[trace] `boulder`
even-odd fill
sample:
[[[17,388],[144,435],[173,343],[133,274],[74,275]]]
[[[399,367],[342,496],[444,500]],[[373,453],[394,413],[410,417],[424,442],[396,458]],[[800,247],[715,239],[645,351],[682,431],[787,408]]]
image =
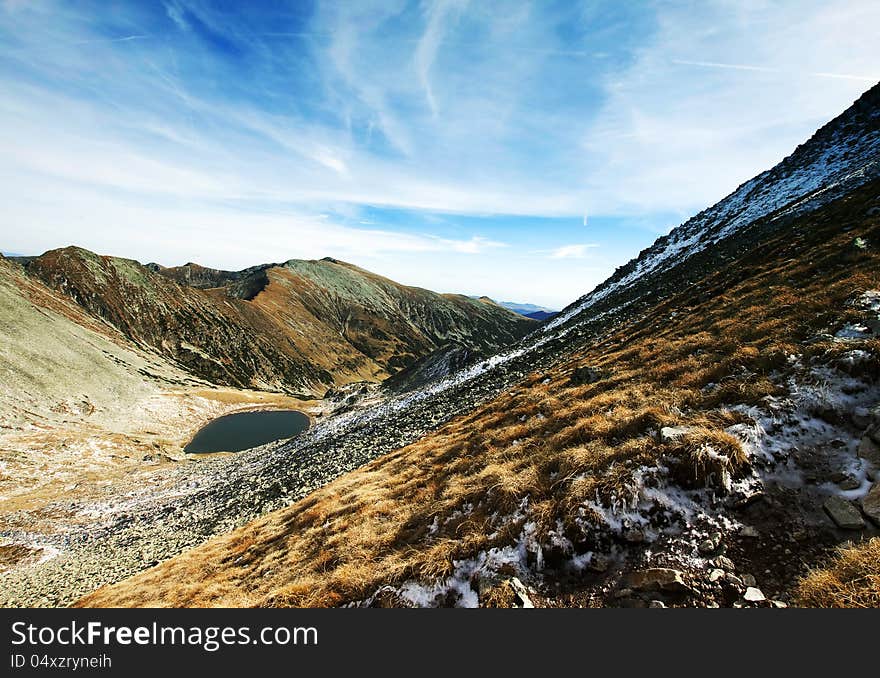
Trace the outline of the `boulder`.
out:
[[[740,589],[744,586],[743,580],[739,577],[729,572],[727,572],[724,577],[724,581],[731,586]]]
[[[628,587],[638,591],[664,591],[676,593],[686,593],[691,591],[690,587],[685,583],[682,577],[682,572],[669,568],[649,568],[649,569],[631,572],[627,578]]]
[[[842,529],[862,529],[866,526],[858,510],[848,501],[836,495],[832,495],[824,502],[823,507],[826,512],[833,521]]]
[[[880,526],[880,480],[873,485],[869,491],[861,501],[861,506],[862,510],[876,525]]]
[[[748,525],[744,525],[739,532],[739,536],[746,538],[759,538],[760,534],[757,529],[753,527]]]
[[[641,543],[645,541],[646,537],[644,531],[641,529],[633,527],[628,527],[622,531],[622,538],[629,543]]]

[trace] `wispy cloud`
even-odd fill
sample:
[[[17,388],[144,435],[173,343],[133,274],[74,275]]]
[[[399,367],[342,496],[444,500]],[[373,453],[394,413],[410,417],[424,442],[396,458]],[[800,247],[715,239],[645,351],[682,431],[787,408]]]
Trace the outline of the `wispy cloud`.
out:
[[[600,245],[591,243],[592,244],[573,244],[565,245],[550,251],[549,256],[554,259],[581,259],[585,257],[589,249],[596,248]]]
[[[188,31],[190,28],[189,23],[185,20],[184,10],[178,3],[173,0],[164,3],[165,10],[168,16],[180,30]]]
[[[434,63],[438,49],[442,42],[445,32],[447,22],[453,20],[467,5],[467,0],[440,0],[427,6],[427,26],[418,44],[415,54],[415,63],[419,78],[425,93],[425,97],[433,115],[437,115],[438,109],[430,80],[430,70]]]

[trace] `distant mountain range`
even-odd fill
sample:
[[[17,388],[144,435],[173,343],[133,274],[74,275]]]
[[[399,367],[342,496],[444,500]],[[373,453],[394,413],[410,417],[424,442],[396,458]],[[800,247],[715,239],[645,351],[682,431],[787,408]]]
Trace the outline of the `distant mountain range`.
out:
[[[539,321],[543,321],[553,317],[558,313],[558,311],[545,307],[529,303],[524,303],[505,301],[496,301],[484,296],[482,297],[470,297],[472,298],[490,301],[502,307],[512,311],[520,315],[534,319]]]

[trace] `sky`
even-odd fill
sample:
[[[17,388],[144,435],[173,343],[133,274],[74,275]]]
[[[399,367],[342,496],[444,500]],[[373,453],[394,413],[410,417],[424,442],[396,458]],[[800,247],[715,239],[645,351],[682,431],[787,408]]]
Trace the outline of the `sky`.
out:
[[[387,0],[269,2],[0,0],[0,251],[32,254],[73,243],[101,253],[172,265],[193,261],[225,270],[296,258],[337,257],[410,285],[560,308],[587,292],[657,238],[780,160],[880,79],[880,4],[874,0],[709,0],[698,2]]]

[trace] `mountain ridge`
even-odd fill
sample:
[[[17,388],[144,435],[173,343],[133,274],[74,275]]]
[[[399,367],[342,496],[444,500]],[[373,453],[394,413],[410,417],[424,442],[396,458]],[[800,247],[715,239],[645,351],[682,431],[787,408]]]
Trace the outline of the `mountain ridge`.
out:
[[[144,266],[134,260],[97,255],[81,248],[70,247],[48,252],[22,263],[28,274],[75,300],[93,315],[107,321],[136,343],[154,348],[195,375],[223,385],[321,395],[328,387],[351,381],[383,379],[448,342],[489,350],[513,341],[531,329],[531,322],[501,309],[453,295],[438,295],[430,291],[404,286],[344,262],[290,260],[281,264],[264,264],[236,272],[219,271],[192,264],[168,269],[155,264]]]

